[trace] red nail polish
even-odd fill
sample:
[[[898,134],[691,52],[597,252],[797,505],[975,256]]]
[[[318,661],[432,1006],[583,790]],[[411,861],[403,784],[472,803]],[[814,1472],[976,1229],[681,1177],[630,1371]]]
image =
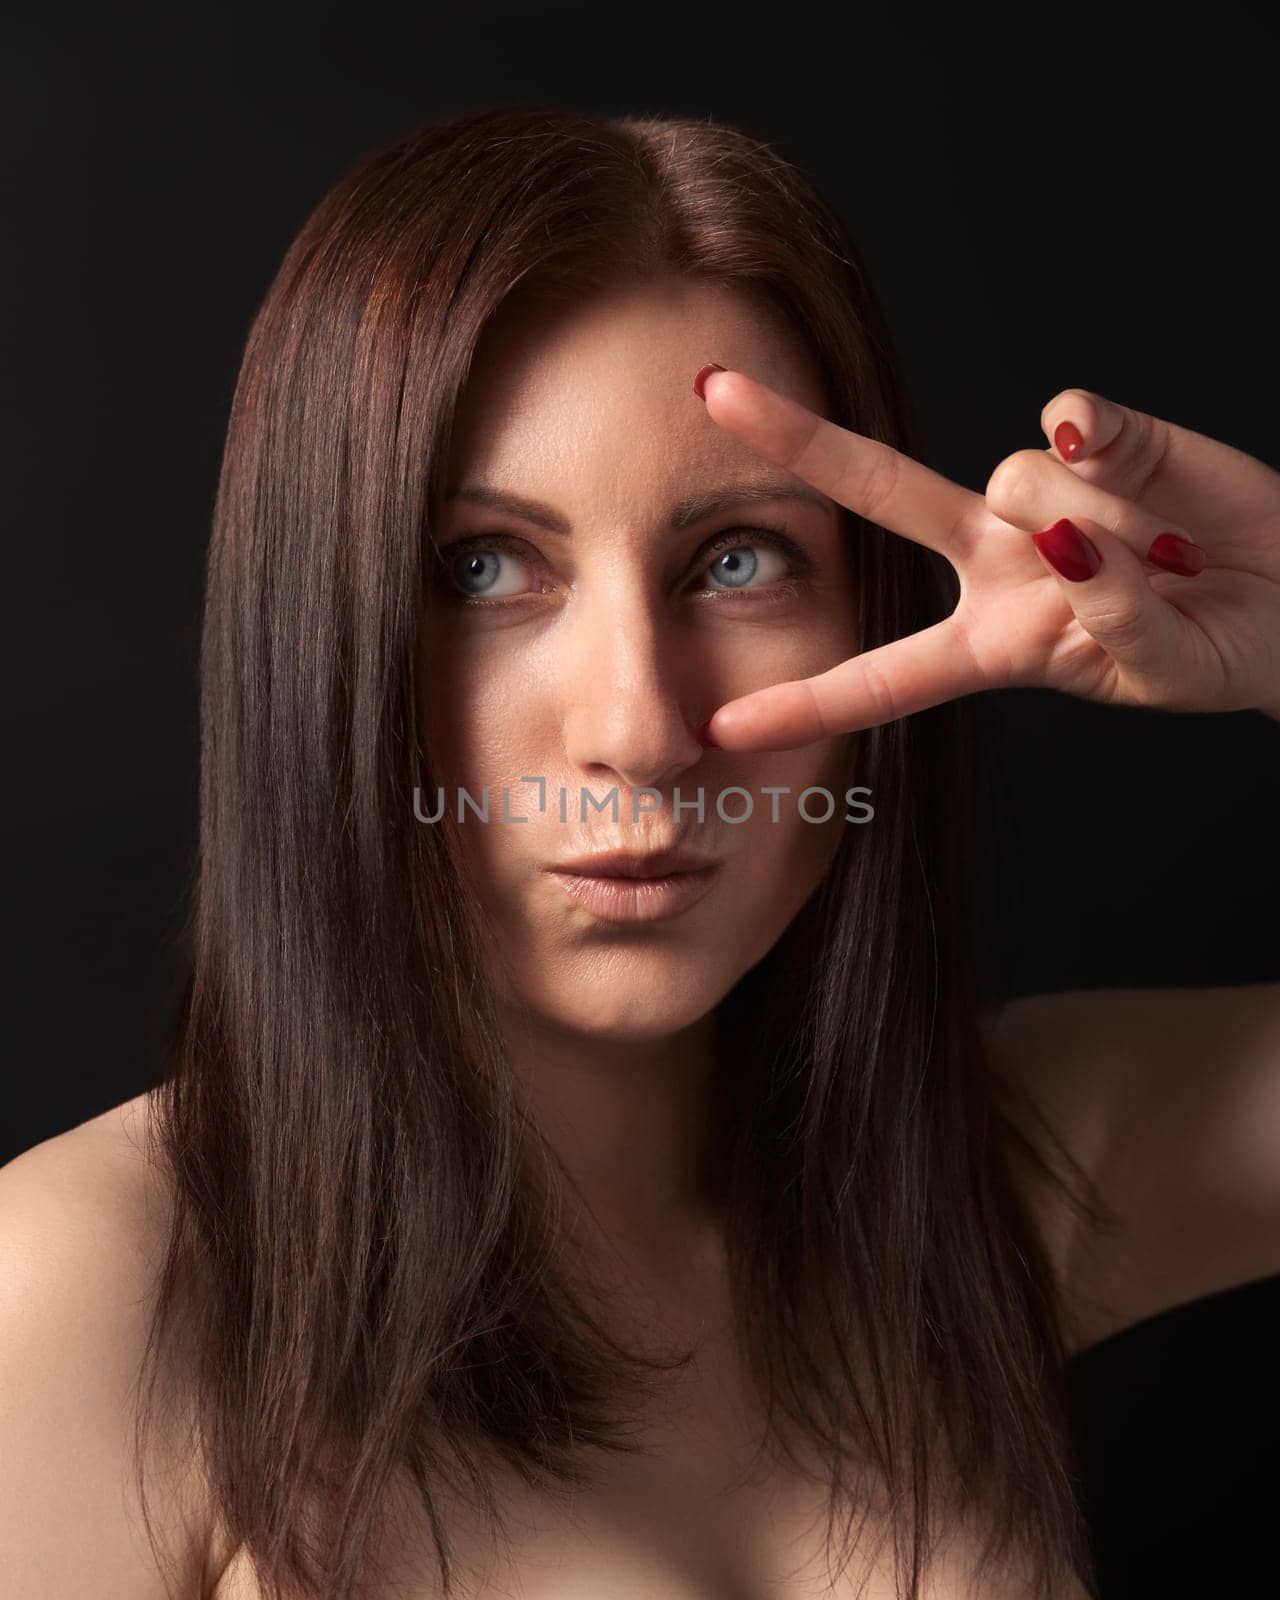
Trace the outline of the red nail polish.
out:
[[[1093,576],[1101,567],[1101,557],[1096,548],[1070,520],[1063,518],[1046,530],[1031,535],[1036,546],[1053,567],[1063,576],[1072,581],[1083,581]]]
[[[1206,563],[1206,554],[1203,548],[1194,542],[1171,532],[1164,532],[1157,536],[1147,552],[1147,559],[1167,571],[1180,575],[1193,576],[1202,571]]]
[[[706,748],[721,748],[714,739],[708,734],[707,730],[712,719],[708,717],[697,728],[696,735],[700,743]]]
[[[1056,448],[1065,461],[1070,461],[1083,446],[1083,439],[1079,430],[1072,422],[1063,420],[1055,431],[1054,442]]]
[[[693,379],[693,389],[696,394],[705,401],[704,387],[707,376],[714,371],[726,371],[726,368],[717,363],[711,362],[701,367]]]

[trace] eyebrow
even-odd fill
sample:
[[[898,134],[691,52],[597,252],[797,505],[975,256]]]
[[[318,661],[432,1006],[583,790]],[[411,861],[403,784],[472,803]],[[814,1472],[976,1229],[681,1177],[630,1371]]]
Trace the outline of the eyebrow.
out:
[[[670,512],[669,525],[673,531],[683,530],[735,505],[785,499],[811,504],[825,510],[832,508],[835,502],[802,482],[769,478],[742,482],[705,491],[677,502]],[[508,513],[567,537],[572,535],[571,524],[550,505],[486,485],[472,484],[447,492],[445,502],[466,501]]]

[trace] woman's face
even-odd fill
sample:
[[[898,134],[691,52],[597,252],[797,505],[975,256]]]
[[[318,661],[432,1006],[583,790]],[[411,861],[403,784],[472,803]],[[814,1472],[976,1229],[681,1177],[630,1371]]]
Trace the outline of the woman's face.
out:
[[[818,412],[825,408],[817,374],[803,346],[771,309],[728,289],[666,278],[604,292],[571,308],[509,302],[485,332],[457,420],[445,500],[432,531],[444,565],[430,588],[421,635],[422,714],[433,783],[456,819],[459,788],[490,807],[487,823],[469,806],[455,832],[499,939],[516,995],[541,1020],[585,1035],[633,1040],[666,1036],[702,1018],[775,943],[822,877],[847,826],[848,736],[785,752],[738,755],[700,747],[695,730],[720,704],[759,688],[821,672],[856,652],[855,612],[842,512],[832,501],[785,498],[808,487],[715,426],[690,384],[706,361],[742,370]],[[620,920],[577,896],[549,868],[599,851],[656,849],[675,843],[715,862],[700,898],[646,920]],[[724,491],[764,482],[782,493],[750,500]],[[530,503],[521,509],[475,498],[477,488]]]

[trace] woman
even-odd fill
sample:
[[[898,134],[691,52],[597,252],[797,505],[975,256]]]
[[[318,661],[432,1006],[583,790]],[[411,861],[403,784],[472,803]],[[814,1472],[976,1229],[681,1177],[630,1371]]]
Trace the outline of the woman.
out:
[[[1235,450],[1082,390],[1062,390],[1040,418],[1052,449],[1015,452],[976,495],[926,470],[890,339],[859,257],[837,218],[793,165],[732,128],[674,118],[594,119],[535,106],[469,114],[425,128],[359,164],[323,200],[291,248],[250,334],[230,422],[210,552],[202,681],[201,829],[186,989],[165,1071],[152,1093],[20,1156],[0,1184],[7,1268],[4,1543],[31,1593],[284,1594],[1083,1596],[1090,1582],[1061,1389],[1070,1356],[1158,1307],[1277,1270],[1264,1218],[1276,1151],[1249,1117],[1277,1086],[1278,989],[1046,997],[982,1016],[973,996],[953,811],[967,753],[961,696],[1012,683],[1171,709],[1280,709],[1280,475]],[[1207,1112],[1222,1131],[1180,1174],[1179,1218],[1199,1217],[1206,1173],[1234,1162],[1238,1203],[1190,1248],[1167,1249],[1149,1182]],[[1215,1080],[1193,1073],[1194,1041],[1243,1016]],[[1188,1062],[1152,1048],[1154,1012],[1176,1019]],[[1180,1088],[1159,1117],[1134,1119],[1157,1078]],[[618,881],[619,850],[659,883]]]

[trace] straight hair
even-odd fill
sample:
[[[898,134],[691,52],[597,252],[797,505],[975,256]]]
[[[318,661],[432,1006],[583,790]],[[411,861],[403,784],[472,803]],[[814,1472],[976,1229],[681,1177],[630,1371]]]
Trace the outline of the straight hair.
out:
[[[208,554],[201,660],[199,830],[181,941],[181,988],[155,1075],[153,1152],[174,1202],[146,1354],[149,1427],[167,1349],[180,1350],[193,1439],[217,1522],[271,1600],[368,1593],[393,1482],[407,1481],[446,1596],[458,1586],[444,1495],[456,1489],[502,1529],[492,1469],[499,1461],[547,1493],[590,1482],[589,1452],[631,1452],[647,1373],[672,1365],[625,1347],[596,1316],[558,1230],[560,1190],[534,1193],[524,1155],[529,1135],[497,1025],[492,944],[446,828],[417,823],[410,797],[437,785],[419,725],[419,638],[454,414],[485,324],[517,292],[572,305],[609,283],[671,273],[755,296],[808,342],[836,422],[919,458],[920,434],[876,292],[844,223],[797,165],[769,144],[714,120],[655,115],[597,118],[538,103],[469,112],[422,127],[358,162],[324,195],[293,241],[251,325],[231,407]],[[900,1596],[917,1600],[942,1517],[982,1518],[984,1563],[1023,1562],[1029,1595],[1052,1595],[1065,1573],[1093,1582],[1072,1476],[1057,1292],[1016,1171],[1064,1184],[983,1045],[965,904],[963,806],[973,765],[967,701],[892,721],[851,738],[851,770],[875,792],[874,824],[846,830],[828,873],[781,936],[717,1007],[717,1163],[739,1336],[777,1444],[797,1465],[816,1452],[827,1487],[827,1549],[850,1561],[872,1504],[883,1506]],[[863,649],[927,627],[954,608],[954,573],[936,553],[846,513]]]

